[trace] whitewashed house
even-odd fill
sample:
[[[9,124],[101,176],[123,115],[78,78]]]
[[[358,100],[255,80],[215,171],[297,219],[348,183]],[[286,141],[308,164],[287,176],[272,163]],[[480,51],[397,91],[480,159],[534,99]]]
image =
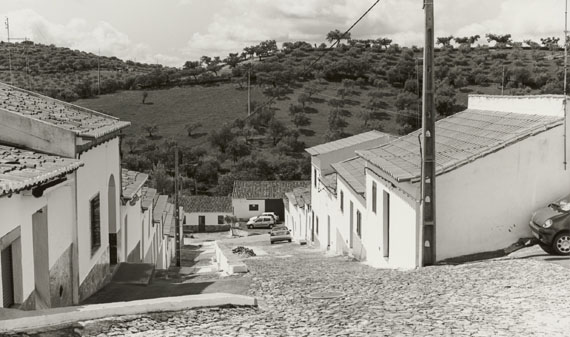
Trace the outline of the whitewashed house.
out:
[[[230,225],[225,222],[225,217],[233,215],[232,197],[191,196],[183,196],[179,198],[185,212],[184,215],[184,231],[193,233],[200,232],[205,232],[226,231],[230,229]]]
[[[311,190],[310,186],[297,188],[290,192],[285,193],[286,197],[284,201],[285,205],[285,216],[284,220],[285,224],[291,231],[294,240],[302,244],[314,242],[314,233],[312,223],[311,198]]]
[[[158,229],[157,237],[159,238],[159,252],[156,267],[158,269],[168,269],[174,257],[175,251],[175,222],[174,205],[168,202],[168,195],[156,195],[154,199],[153,220]]]
[[[72,305],[78,301],[79,291],[77,263],[74,263],[76,237],[77,233],[75,223],[76,210],[74,201],[75,195],[75,172],[82,164],[77,160],[48,155],[3,145],[0,146],[0,290],[2,301],[0,307],[29,310]]]
[[[235,181],[232,194],[232,203],[234,214],[239,220],[246,220],[253,216],[257,216],[264,212],[274,212],[280,219],[284,219],[284,205],[283,201],[286,192],[289,192],[298,187],[302,187],[307,185],[307,181]]]
[[[120,255],[118,261],[123,262],[140,263],[144,261],[145,251],[143,245],[143,239],[147,225],[148,211],[143,211],[142,204],[143,195],[142,191],[144,185],[148,179],[148,175],[143,173],[122,169],[122,175],[121,210],[122,230],[117,233],[118,251]]]
[[[333,251],[342,250],[342,244],[337,241],[341,238],[337,232],[337,228],[344,213],[341,209],[341,199],[343,209],[345,198],[339,198],[337,175],[331,164],[355,157],[356,150],[369,148],[383,144],[391,140],[393,136],[377,131],[371,131],[346,138],[312,147],[306,150],[311,156],[311,205],[312,209],[311,220],[314,230],[313,241],[321,247]],[[343,196],[347,189],[343,189]]]
[[[120,193],[120,131],[131,124],[107,115],[20,89],[4,84],[0,84],[0,142],[30,149],[62,157],[80,160],[84,165],[75,172],[73,204],[68,207],[76,207],[76,236],[74,240],[73,255],[77,265],[79,284],[79,300],[83,300],[96,291],[103,285],[109,273],[109,267],[111,260],[109,245],[109,234],[116,233],[119,225]]]
[[[471,95],[467,110],[436,122],[437,183],[436,198],[437,206],[435,251],[437,261],[455,257],[502,249],[522,238],[531,236],[528,223],[533,211],[567,194],[570,183],[570,174],[564,167],[565,152],[564,135],[564,105],[562,96],[493,96]],[[313,180],[312,206],[315,216],[331,218],[337,236],[323,245],[323,235],[319,236],[321,247],[336,247],[336,252],[350,254],[374,266],[397,268],[412,268],[421,266],[422,250],[419,183],[421,164],[420,148],[417,131],[381,145],[355,150],[359,158],[340,159],[330,165],[334,173],[322,172],[322,161],[313,162],[314,176],[320,176],[319,181]],[[336,178],[336,186],[331,182]]]

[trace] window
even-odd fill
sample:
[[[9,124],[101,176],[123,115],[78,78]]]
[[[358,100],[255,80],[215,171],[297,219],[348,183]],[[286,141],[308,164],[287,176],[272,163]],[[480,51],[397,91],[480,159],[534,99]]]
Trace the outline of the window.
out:
[[[356,231],[358,236],[361,237],[362,237],[361,226],[361,218],[362,220],[361,212],[358,210],[357,209],[356,216]]]
[[[317,188],[317,171],[318,170],[314,169],[314,187]]]
[[[319,231],[319,219],[317,215],[316,220],[316,232],[318,235]]]
[[[340,209],[342,213],[344,210],[344,194],[342,190],[340,192]]]
[[[90,220],[91,242],[91,251],[93,255],[101,245],[101,234],[100,211],[100,198],[98,194],[90,200]]]
[[[390,224],[390,194],[384,190],[383,195],[383,253],[384,257],[389,257],[389,246]]]
[[[259,205],[257,204],[249,204],[249,210],[252,211],[258,211],[259,209]]]
[[[375,214],[377,211],[377,187],[376,182],[372,182],[372,210]]]
[[[219,215],[218,218],[218,224],[224,224],[224,217],[223,215]]]

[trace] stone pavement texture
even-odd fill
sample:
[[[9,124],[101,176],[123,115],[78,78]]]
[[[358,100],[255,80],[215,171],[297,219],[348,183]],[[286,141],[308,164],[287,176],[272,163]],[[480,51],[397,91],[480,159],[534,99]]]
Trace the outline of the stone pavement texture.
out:
[[[128,317],[112,320],[88,322],[72,331],[75,335],[91,336],[373,336],[570,336],[570,311],[568,305],[570,290],[570,270],[557,265],[531,259],[505,259],[471,263],[454,266],[441,266],[405,271],[375,269],[343,257],[325,257],[322,252],[309,247],[286,243],[271,246],[268,241],[249,242],[248,247],[266,252],[266,254],[246,259],[252,280],[248,295],[258,297],[260,308],[209,308],[170,313],[159,313]],[[341,291],[345,296],[335,299],[309,299],[307,295],[321,291]]]

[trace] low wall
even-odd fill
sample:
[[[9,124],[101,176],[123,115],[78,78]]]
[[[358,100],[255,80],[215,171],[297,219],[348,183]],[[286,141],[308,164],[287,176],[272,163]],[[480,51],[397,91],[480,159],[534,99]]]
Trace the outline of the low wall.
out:
[[[228,247],[220,241],[216,241],[214,245],[215,249],[216,263],[219,270],[226,272],[231,275],[237,273],[244,273],[248,271],[247,267],[240,259],[236,257]]]
[[[221,225],[206,225],[205,228],[205,232],[214,232],[229,231],[229,230],[231,226],[228,224],[223,224]],[[183,225],[183,233],[198,233],[198,225]]]

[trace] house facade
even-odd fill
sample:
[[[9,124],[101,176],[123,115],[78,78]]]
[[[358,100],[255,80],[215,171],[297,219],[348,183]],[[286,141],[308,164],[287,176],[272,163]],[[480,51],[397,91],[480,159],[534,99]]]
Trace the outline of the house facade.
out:
[[[74,260],[76,256],[75,243],[76,228],[75,223],[76,210],[74,206],[75,190],[75,171],[83,164],[78,160],[43,154],[8,146],[0,145],[0,228],[0,290],[2,301],[2,307],[28,310],[67,306],[77,302],[79,294],[78,267]]]
[[[570,175],[564,168],[565,149],[564,136],[564,98],[560,96],[495,96],[471,95],[468,109],[436,122],[436,230],[435,253],[437,261],[455,257],[502,249],[522,238],[531,236],[528,222],[533,211],[567,194]],[[348,253],[374,266],[394,268],[414,268],[422,265],[422,250],[428,243],[422,242],[421,221],[421,197],[419,186],[421,171],[420,145],[418,139],[420,130],[381,145],[355,150],[357,157],[331,164],[336,176],[336,207],[327,210],[317,206],[319,194],[313,195],[314,214],[339,219],[335,223],[337,253]],[[354,220],[363,217],[359,226]]]
[[[230,229],[230,224],[225,223],[225,216],[233,216],[233,209],[231,197],[190,196],[182,196],[179,203],[183,206],[184,212],[184,231],[193,233],[200,232],[204,232],[225,231]]]
[[[148,227],[148,215],[149,211],[144,211],[142,206],[143,198],[142,189],[148,178],[148,174],[122,169],[121,213],[121,218],[122,225],[117,232],[117,241],[119,244],[117,249],[121,258],[117,261],[124,262],[139,263],[143,262],[146,254],[145,247],[143,241],[146,234],[145,228]]]
[[[71,207],[75,207],[76,213],[74,247],[77,264],[79,284],[79,300],[83,300],[99,289],[104,283],[109,273],[109,267],[111,260],[109,245],[109,233],[114,234],[120,221],[120,138],[121,130],[131,124],[107,115],[3,84],[0,84],[0,142],[7,144],[16,144],[21,147],[53,155],[80,160],[84,164],[75,173],[73,190],[75,194]]]
[[[285,193],[292,191],[294,188],[308,186],[308,181],[235,181],[232,194],[232,203],[234,214],[239,220],[246,220],[253,216],[257,216],[264,212],[274,212],[278,215],[280,219],[283,219],[285,214],[283,201],[285,197]]]
[[[286,197],[284,201],[285,205],[285,216],[284,220],[285,224],[291,231],[294,240],[303,244],[311,244],[315,241],[313,228],[312,217],[310,187],[299,187],[290,192],[285,193]]]

